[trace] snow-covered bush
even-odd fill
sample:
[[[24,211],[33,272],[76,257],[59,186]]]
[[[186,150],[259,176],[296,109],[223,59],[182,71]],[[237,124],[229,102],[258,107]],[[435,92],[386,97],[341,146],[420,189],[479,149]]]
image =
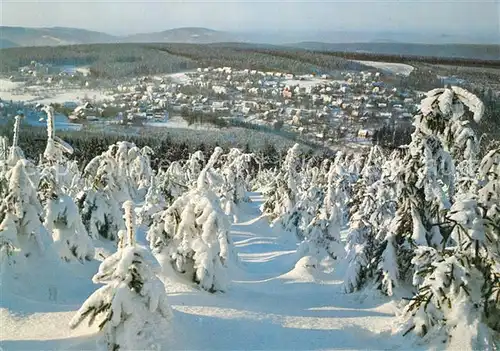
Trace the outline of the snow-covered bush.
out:
[[[229,230],[230,222],[221,207],[219,198],[210,188],[210,182],[207,178],[208,173],[218,158],[213,155],[204,169],[200,173],[196,187],[183,194],[166,210],[155,214],[153,224],[146,235],[152,249],[171,263],[175,270],[196,283],[202,288],[211,292],[224,291],[226,287],[225,270],[231,260],[232,244],[229,237]],[[218,149],[215,154],[220,154]]]
[[[102,336],[100,347],[104,350],[138,350],[150,349],[155,343],[156,339],[165,332],[165,322],[173,316],[168,302],[164,285],[158,278],[155,271],[158,265],[147,249],[138,245],[135,240],[134,215],[133,204],[129,201],[124,204],[127,227],[127,233],[121,232],[120,244],[117,252],[105,259],[99,267],[99,271],[93,278],[94,284],[105,284],[87,299],[70,322],[71,329],[78,327],[88,317],[90,326],[97,322]]]

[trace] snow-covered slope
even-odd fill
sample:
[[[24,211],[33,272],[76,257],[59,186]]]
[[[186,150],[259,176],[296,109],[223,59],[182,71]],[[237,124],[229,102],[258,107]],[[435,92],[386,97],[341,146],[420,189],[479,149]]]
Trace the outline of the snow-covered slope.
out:
[[[160,349],[217,350],[288,350],[349,349],[386,349],[397,348],[401,340],[388,337],[394,314],[394,307],[388,300],[368,298],[362,294],[344,295],[341,288],[341,272],[332,271],[324,261],[324,267],[328,273],[303,265],[301,260],[297,265],[296,244],[282,240],[282,236],[287,234],[269,227],[267,219],[262,217],[258,208],[262,201],[260,194],[252,193],[251,197],[254,202],[244,205],[239,223],[232,226],[231,234],[240,262],[229,274],[232,282],[227,293],[210,294],[194,287],[180,283],[172,276],[164,278],[170,303],[174,311],[173,330],[165,331],[164,342]],[[90,278],[96,271],[96,265],[84,266],[73,266],[72,272],[58,278],[73,286],[71,299],[60,296],[44,297],[45,292],[20,292],[15,295],[6,293],[9,289],[2,285],[2,305],[0,311],[0,347],[4,350],[72,350],[95,349],[94,329],[89,329],[83,326],[71,331],[68,326],[69,320],[94,288]],[[144,242],[144,237],[137,240]]]
[[[381,62],[371,61],[355,60],[355,62],[361,63],[368,66],[374,67],[378,69],[384,70],[394,74],[400,75],[407,76],[413,71],[414,67],[410,65],[399,63],[395,63]]]

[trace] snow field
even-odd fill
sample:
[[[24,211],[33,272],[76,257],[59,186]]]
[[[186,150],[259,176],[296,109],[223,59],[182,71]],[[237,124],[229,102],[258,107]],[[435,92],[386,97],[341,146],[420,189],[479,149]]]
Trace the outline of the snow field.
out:
[[[394,314],[393,304],[383,299],[367,299],[361,294],[344,295],[340,290],[341,278],[299,266],[294,267],[297,257],[293,245],[284,246],[279,243],[279,236],[289,234],[270,228],[259,212],[260,198],[258,194],[251,194],[255,202],[244,209],[241,223],[232,225],[231,234],[240,262],[239,266],[231,270],[230,275],[232,281],[229,290],[225,293],[210,294],[179,282],[174,274],[161,277],[165,283],[169,302],[174,310],[173,329],[170,333],[171,339],[165,340],[159,349],[220,350],[286,350],[341,349],[385,349],[397,346],[396,340],[387,337]],[[45,301],[39,296],[32,296],[28,305],[22,296],[24,292],[14,295],[3,295],[0,317],[1,333],[1,347],[5,350],[78,350],[95,348],[95,328],[85,328],[86,323],[72,331],[67,325],[77,309],[95,287],[89,278],[95,273],[96,265],[90,265],[79,279],[69,272],[64,279],[70,282],[80,282],[80,287],[71,294],[70,304],[62,304],[57,301]],[[139,232],[138,241],[145,242],[144,238]],[[15,311],[23,305],[22,313]]]
[[[391,73],[400,75],[407,76],[413,71],[414,67],[410,65],[399,63],[393,63],[373,61],[355,60],[352,61],[356,62],[369,66],[379,69],[391,72]]]

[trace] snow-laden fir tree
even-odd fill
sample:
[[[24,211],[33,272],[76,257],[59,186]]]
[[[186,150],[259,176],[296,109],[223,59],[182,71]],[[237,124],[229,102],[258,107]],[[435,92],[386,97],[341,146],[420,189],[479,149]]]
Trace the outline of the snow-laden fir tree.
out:
[[[222,205],[226,214],[231,215],[236,223],[238,220],[238,206],[243,202],[248,202],[247,192],[249,187],[248,180],[250,172],[250,165],[253,155],[251,154],[244,154],[239,149],[233,148],[225,157],[225,159],[220,171],[223,178],[223,183],[220,192]]]
[[[106,258],[99,267],[99,271],[93,278],[94,284],[104,284],[86,300],[70,322],[70,328],[77,328],[87,317],[90,325],[97,324],[101,334],[100,348],[107,351],[151,349],[168,326],[166,322],[171,318],[172,314],[167,298],[165,288],[163,284],[156,275],[158,266],[151,254],[147,249],[138,245],[135,238],[135,225],[133,203],[127,200],[124,204],[127,231],[120,231],[120,243],[117,252]]]
[[[0,159],[2,162],[2,163],[6,162],[9,157],[10,151],[9,143],[8,138],[4,136],[0,136]]]
[[[351,176],[345,170],[340,161],[341,157],[337,156],[336,160],[330,167],[327,177],[327,182],[326,191],[324,199],[324,208],[328,217],[340,215],[336,218],[338,221],[338,225],[341,227],[346,224],[348,213],[348,204],[351,194]]]
[[[47,105],[42,107],[42,111],[46,113],[47,131],[47,143],[39,167],[42,169],[41,173],[50,173],[54,176],[55,181],[62,191],[68,193],[76,187],[75,181],[79,179],[80,175],[76,162],[71,162],[67,159],[66,154],[73,154],[73,148],[64,141],[55,135],[55,111],[53,106]],[[44,193],[44,188],[49,186],[42,181],[40,185],[40,191]],[[42,203],[45,203],[46,199],[41,198]],[[46,172],[42,170],[47,170]]]
[[[445,223],[450,234],[445,248],[419,247],[412,262],[416,267],[412,283],[418,288],[418,293],[413,298],[404,311],[405,324],[401,327],[405,333],[412,331],[428,339],[438,339],[449,343],[450,347],[465,347],[469,349],[496,349],[495,339],[500,331],[500,250],[498,244],[500,237],[499,227],[500,219],[498,210],[500,194],[500,150],[493,150],[485,156],[478,169],[476,185],[465,192],[459,192],[446,218]]]
[[[376,145],[371,148],[365,163],[363,167],[360,172],[360,175],[367,186],[371,185],[380,179],[382,174],[382,167],[386,159],[384,155],[383,150],[378,146]]]
[[[304,240],[299,244],[298,253],[302,256],[311,256],[320,260],[326,257],[329,257],[335,260],[344,257],[344,248],[341,242],[340,233],[340,229],[337,222],[330,217],[328,217],[324,209],[322,207],[317,215],[313,217],[309,224],[304,229]]]
[[[271,197],[274,193],[275,189],[274,188],[275,183],[274,180],[276,179],[278,171],[274,167],[269,169],[260,169],[256,175],[251,182],[251,190],[261,192],[265,195],[266,198]],[[276,200],[271,200],[272,204]]]
[[[271,220],[276,221],[281,216],[287,216],[289,219],[284,221],[287,222],[293,217],[291,213],[295,205],[296,199],[299,192],[298,186],[300,167],[302,163],[301,156],[301,152],[299,144],[295,144],[292,148],[289,149],[279,173],[276,178],[276,183],[274,186],[276,190],[273,197],[266,200],[262,207],[263,212],[269,215]],[[282,224],[286,227],[287,223]]]
[[[25,257],[29,257],[35,255],[41,255],[52,245],[52,241],[47,231],[42,222],[43,209],[38,199],[36,190],[38,186],[39,177],[35,166],[26,160],[19,160],[14,167],[7,172],[6,177],[8,180],[6,195],[2,200],[0,211],[1,220],[0,225],[0,252],[2,252],[2,259],[15,260],[13,256],[16,252],[21,254]]]
[[[159,186],[157,182],[157,177],[151,175],[150,185],[148,190],[146,194],[144,204],[140,208],[138,212],[139,218],[139,223],[144,225],[148,227],[152,224],[153,220],[152,216],[156,213],[162,211],[167,207],[167,203]]]
[[[113,241],[117,239],[118,232],[125,227],[124,225],[119,201],[115,198],[118,187],[115,182],[117,176],[114,170],[116,163],[114,159],[104,156],[98,156],[90,161],[83,173],[87,183],[86,189],[80,192],[76,197],[76,202],[79,209],[83,224],[91,237],[95,239],[102,238]]]
[[[167,205],[171,205],[173,201],[189,189],[188,184],[190,184],[188,180],[185,172],[179,161],[173,161],[166,170],[159,170],[157,177],[157,181],[158,187],[162,194],[165,200]]]
[[[149,187],[151,186],[151,180],[153,175],[153,171],[151,167],[151,161],[150,157],[154,154],[153,150],[150,147],[146,146],[140,149],[136,146],[134,146],[129,149],[127,156],[130,161],[129,167],[130,171],[130,176],[132,179],[134,186],[135,198],[139,199],[143,199],[145,196]]]
[[[325,184],[320,184],[319,169],[316,167],[307,167],[305,171],[301,173],[302,184],[297,197],[297,201],[293,212],[298,216],[298,224],[296,230],[298,239],[304,239],[307,235],[307,228],[315,217],[319,216],[325,196]]]
[[[203,169],[205,165],[205,157],[202,151],[198,150],[191,155],[190,156],[184,165],[184,172],[186,175],[187,181],[190,185],[196,183],[198,179],[199,175]]]
[[[52,236],[55,247],[61,258],[67,261],[77,260],[81,262],[90,261],[94,256],[94,247],[90,236],[89,236],[80,216],[79,210],[73,199],[68,195],[63,193],[62,189],[57,183],[56,169],[52,168],[45,168],[42,176],[42,180],[47,185],[44,191],[45,205],[45,216],[44,225]]]
[[[148,229],[147,238],[153,251],[169,262],[175,270],[196,283],[202,288],[210,292],[223,291],[227,288],[226,275],[226,268],[231,261],[232,245],[229,236],[230,222],[221,207],[219,198],[210,188],[211,181],[208,176],[214,164],[222,152],[221,148],[216,148],[215,152],[199,175],[196,186],[175,200],[173,204],[166,210],[155,215],[153,225]]]
[[[143,200],[150,182],[152,173],[150,162],[150,157],[152,150],[148,147],[140,149],[132,142],[122,141],[109,146],[108,150],[91,160],[83,172],[83,176],[86,187],[91,187],[99,176],[98,172],[102,173],[102,169],[105,168],[108,180],[108,183],[112,185],[109,189],[116,200],[121,203],[130,199],[134,199],[139,201]]]
[[[68,193],[69,185],[75,176],[68,166],[68,162],[63,153],[73,153],[73,148],[55,136],[54,115],[54,108],[46,105],[43,109],[47,115],[47,145],[39,166],[41,175],[38,194],[44,205],[45,215],[44,225],[52,236],[56,250],[64,260],[69,261],[75,259],[81,262],[91,260],[94,255],[94,248],[91,240],[81,220],[78,208]]]
[[[15,117],[12,144],[9,151],[9,155],[7,160],[8,166],[9,164],[12,168],[19,160],[24,159],[24,154],[22,150],[18,145],[19,137],[20,126],[22,117],[21,115],[16,115]]]
[[[353,199],[350,203],[350,209],[351,213],[346,246],[346,255],[347,267],[344,279],[344,290],[349,293],[360,289],[373,280],[376,275],[381,259],[378,253],[384,246],[388,227],[394,215],[396,206],[394,186],[392,176],[395,171],[399,167],[396,161],[400,160],[402,150],[395,150],[387,161],[383,163],[383,154],[376,152],[379,156],[377,162],[374,164],[370,155],[367,160],[360,179],[355,184],[356,190],[353,194]],[[373,155],[373,149],[369,154]]]
[[[396,215],[387,234],[386,245],[382,255],[380,278],[382,291],[391,294],[394,285],[401,281],[408,281],[412,273],[412,267],[407,264],[411,259],[416,247],[420,246],[437,248],[443,245],[447,238],[447,234],[439,224],[444,222],[445,216],[449,210],[453,200],[455,180],[455,164],[447,146],[442,136],[453,121],[461,118],[463,114],[457,115],[451,109],[447,108],[451,102],[463,104],[452,89],[436,89],[427,93],[427,97],[422,102],[421,107],[415,118],[414,124],[416,129],[403,162],[403,167],[399,170],[396,181],[396,193],[398,200]]]
[[[284,230],[294,232],[298,238],[302,238],[300,231],[297,231],[300,224],[301,210],[297,205],[301,191],[300,186],[300,173],[302,162],[300,146],[296,144],[289,149],[282,166],[280,173],[277,178],[277,186],[275,194],[276,201],[273,203],[268,202],[272,199],[267,199],[263,206],[263,212],[271,215],[273,225],[280,225]],[[273,218],[274,213],[277,217]]]

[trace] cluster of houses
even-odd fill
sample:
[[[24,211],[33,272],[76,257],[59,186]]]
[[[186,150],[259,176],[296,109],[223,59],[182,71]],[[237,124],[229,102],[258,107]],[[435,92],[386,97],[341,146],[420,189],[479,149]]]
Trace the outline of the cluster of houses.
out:
[[[106,119],[112,123],[131,123],[150,120],[167,123],[169,117],[179,118],[195,114],[201,122],[206,114],[214,117],[279,128],[298,133],[307,138],[328,144],[346,136],[370,137],[371,130],[383,124],[402,124],[410,122],[420,100],[420,93],[409,90],[403,90],[388,85],[380,72],[335,72],[335,76],[311,74],[301,76],[280,72],[266,72],[248,69],[236,70],[230,67],[199,68],[195,71],[170,75],[147,77],[137,77],[122,81],[107,92],[106,101],[92,101],[68,102],[64,104],[73,110],[69,117],[76,120]],[[42,69],[35,63],[28,68]]]
[[[422,95],[417,92],[398,89],[385,84],[379,72],[344,72],[334,79],[327,75],[296,75],[279,72],[265,72],[254,70],[235,70],[230,67],[200,68],[194,72],[166,76],[138,78],[127,84],[119,85],[113,93],[113,104],[122,110],[127,120],[146,119],[164,120],[167,112],[170,116],[178,116],[183,114],[214,115],[220,118],[231,119],[278,128],[285,128],[309,138],[326,143],[333,142],[346,135],[357,135],[367,138],[371,137],[370,130],[377,128],[382,124],[409,124]]]

